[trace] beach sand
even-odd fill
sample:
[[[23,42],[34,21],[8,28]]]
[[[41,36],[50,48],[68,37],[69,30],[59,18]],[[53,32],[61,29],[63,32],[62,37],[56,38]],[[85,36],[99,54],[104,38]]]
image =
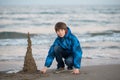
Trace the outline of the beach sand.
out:
[[[77,75],[72,74],[70,71],[65,71],[61,73],[57,74],[54,73],[54,70],[56,69],[48,69],[47,73],[46,74],[42,74],[38,72],[38,73],[29,74],[19,73],[9,73],[9,74],[2,72],[0,72],[0,80],[120,80],[120,65],[118,64],[115,64],[111,65],[105,65],[89,66],[85,66],[81,67],[80,71],[81,73]]]

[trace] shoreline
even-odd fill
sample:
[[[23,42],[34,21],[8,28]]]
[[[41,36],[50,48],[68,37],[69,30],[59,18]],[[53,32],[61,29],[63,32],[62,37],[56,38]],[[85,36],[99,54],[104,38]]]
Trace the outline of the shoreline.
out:
[[[120,59],[88,59],[90,58],[86,59],[83,58],[81,63],[81,67],[97,66],[106,65],[118,65],[116,64],[120,65],[119,63]],[[22,70],[24,62],[25,61],[0,61],[0,72],[13,73],[15,73],[21,70]],[[45,58],[44,58],[40,60],[36,60],[35,59],[38,70],[42,69],[44,66],[44,64]],[[54,60],[50,68],[48,69],[56,69],[57,64],[55,60]]]
[[[24,74],[20,73],[22,74],[16,73],[12,73],[8,74],[0,72],[0,80],[120,80],[120,75],[119,77],[120,71],[120,64],[113,64],[111,65],[103,65],[87,66],[82,66],[80,70],[81,73],[77,75],[75,75],[68,71],[61,73],[57,74],[53,73],[55,69],[49,69],[46,74],[42,74],[38,73],[34,74],[35,73],[31,74]]]

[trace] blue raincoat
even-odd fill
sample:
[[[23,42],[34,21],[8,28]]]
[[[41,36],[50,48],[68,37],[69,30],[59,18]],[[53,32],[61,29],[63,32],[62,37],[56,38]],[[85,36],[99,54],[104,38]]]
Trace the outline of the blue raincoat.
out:
[[[55,40],[52,46],[50,47],[47,58],[46,57],[45,65],[46,67],[50,67],[53,61],[55,56],[54,53],[54,48],[55,46],[59,46],[66,50],[67,50],[68,54],[73,54],[73,64],[74,68],[78,68],[78,70],[81,66],[82,51],[80,45],[79,41],[76,36],[72,34],[70,29],[71,28],[67,27],[68,30],[64,37],[62,38],[58,36]]]

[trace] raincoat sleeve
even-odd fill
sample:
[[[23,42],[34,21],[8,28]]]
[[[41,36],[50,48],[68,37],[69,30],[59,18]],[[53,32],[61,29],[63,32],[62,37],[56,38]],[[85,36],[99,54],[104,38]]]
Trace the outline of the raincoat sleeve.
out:
[[[74,64],[74,68],[76,68],[80,69],[81,65],[82,54],[82,50],[81,49],[80,44],[77,38],[76,37],[72,39],[74,40],[72,41],[73,45],[72,49],[74,58],[73,60]]]
[[[54,59],[54,46],[57,45],[57,40],[55,40],[53,44],[50,48],[48,52],[48,54],[46,58],[45,65],[46,67],[50,67]]]

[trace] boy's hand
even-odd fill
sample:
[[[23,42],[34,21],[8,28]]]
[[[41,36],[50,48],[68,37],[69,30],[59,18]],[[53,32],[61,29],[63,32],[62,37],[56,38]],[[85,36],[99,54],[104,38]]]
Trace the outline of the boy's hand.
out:
[[[73,69],[73,72],[71,73],[75,74],[79,74],[80,73],[79,69]]]
[[[47,67],[45,67],[41,70],[39,71],[44,74],[45,74],[47,70]]]

